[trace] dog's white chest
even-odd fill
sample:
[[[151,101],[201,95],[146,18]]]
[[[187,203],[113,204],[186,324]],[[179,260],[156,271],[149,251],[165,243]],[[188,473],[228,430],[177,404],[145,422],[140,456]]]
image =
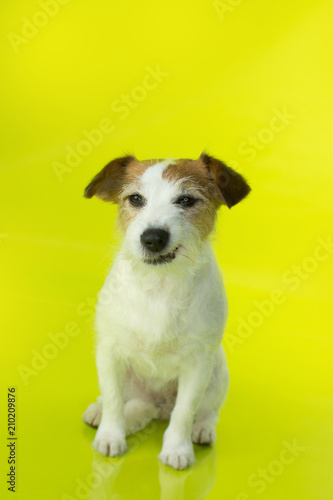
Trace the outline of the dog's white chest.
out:
[[[99,298],[99,307],[103,315],[120,324],[127,330],[136,333],[133,337],[137,339],[138,347],[142,344],[163,339],[170,329],[175,332],[186,323],[190,298],[186,287],[180,290],[176,278],[157,276],[153,273],[145,276],[136,276],[129,265],[121,261],[120,265],[115,264],[104,285]]]
[[[97,313],[97,328],[104,342],[112,347],[112,351],[121,359],[126,359],[135,370],[147,376],[157,375],[165,380],[173,378],[181,365],[195,353],[199,353],[220,341],[226,316],[224,291],[218,278],[218,271],[215,260],[209,260],[194,276],[186,275],[180,280],[178,275],[159,275],[155,272],[142,276],[134,272],[130,264],[121,260],[116,261],[104,285],[99,298]]]
[[[114,288],[115,280],[120,276],[116,268],[116,273],[109,277],[100,296],[98,314],[103,325],[102,332],[109,331],[109,341],[112,345],[112,349],[122,359],[126,359],[136,372],[148,377],[155,376],[168,380],[174,378],[177,374],[181,360],[186,354],[186,350],[190,344],[188,336],[188,296],[185,300],[186,293],[173,285],[172,280],[159,277],[144,279],[137,278],[133,280],[130,273],[126,276],[125,269],[121,273],[123,285]]]

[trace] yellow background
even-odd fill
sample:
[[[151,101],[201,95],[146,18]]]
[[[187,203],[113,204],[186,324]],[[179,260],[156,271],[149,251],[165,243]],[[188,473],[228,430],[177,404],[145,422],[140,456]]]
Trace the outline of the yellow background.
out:
[[[2,346],[1,350],[0,497],[34,500],[80,498],[98,499],[115,498],[262,500],[323,500],[332,498],[333,403],[332,398],[332,283],[333,255],[323,249],[321,241],[332,238],[332,103],[332,7],[331,1],[305,1],[226,0],[218,5],[212,1],[71,1],[58,3],[47,17],[38,1],[24,0],[1,3],[1,186],[0,257]],[[165,424],[157,422],[131,439],[131,450],[121,460],[96,456],[90,445],[96,432],[82,423],[81,414],[98,393],[93,350],[93,304],[119,242],[113,231],[116,208],[96,200],[88,201],[81,194],[93,175],[114,157],[131,151],[140,159],[155,157],[197,157],[204,148],[242,172],[254,189],[248,199],[231,210],[221,209],[215,247],[226,281],[231,306],[225,341],[231,374],[231,391],[219,424],[217,445],[207,449],[196,447],[197,464],[185,472],[177,472],[160,465],[157,459]],[[6,491],[7,458],[6,395],[8,386],[17,386],[17,495]],[[66,164],[67,147],[78,149],[86,133],[109,120],[114,126],[74,167]],[[55,355],[28,376],[22,376],[23,366],[32,369],[35,353]],[[303,449],[286,465],[281,461],[287,442]],[[50,336],[65,332],[67,345],[56,352]],[[116,111],[123,94],[132,95],[131,108]],[[271,472],[261,486],[252,486],[262,468]],[[164,73],[155,86],[148,68]],[[279,304],[272,303],[272,291],[280,289]],[[250,154],[248,141],[259,140]],[[280,112],[289,118],[273,120]],[[59,177],[59,163],[66,167]],[[266,316],[259,310],[266,306]]]

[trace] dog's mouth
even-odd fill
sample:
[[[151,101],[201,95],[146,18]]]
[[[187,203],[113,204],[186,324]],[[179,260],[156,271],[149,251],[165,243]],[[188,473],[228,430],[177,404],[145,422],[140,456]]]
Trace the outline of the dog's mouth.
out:
[[[147,264],[152,265],[156,265],[169,263],[173,261],[175,259],[180,246],[177,246],[172,252],[162,255],[157,256],[159,257],[145,259],[144,262]]]

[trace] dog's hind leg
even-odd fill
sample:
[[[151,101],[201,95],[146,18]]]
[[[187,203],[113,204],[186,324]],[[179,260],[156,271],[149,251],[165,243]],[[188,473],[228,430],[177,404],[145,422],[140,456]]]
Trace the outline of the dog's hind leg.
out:
[[[87,424],[93,427],[98,427],[100,423],[102,412],[102,408],[101,397],[99,397],[97,402],[89,405],[86,410],[82,416],[83,421]]]
[[[133,398],[126,402],[124,409],[125,415],[126,435],[131,435],[146,427],[151,421],[159,416],[159,410],[153,402],[147,401],[137,398]],[[98,402],[90,404],[82,416],[83,421],[87,424],[93,427],[98,427],[100,423],[102,412],[102,408],[101,397]]]
[[[159,410],[156,406],[152,401],[146,401],[142,399],[137,398],[133,398],[126,402],[124,410],[125,411],[126,435],[130,435],[135,433],[141,430],[147,426],[153,419],[158,418]]]

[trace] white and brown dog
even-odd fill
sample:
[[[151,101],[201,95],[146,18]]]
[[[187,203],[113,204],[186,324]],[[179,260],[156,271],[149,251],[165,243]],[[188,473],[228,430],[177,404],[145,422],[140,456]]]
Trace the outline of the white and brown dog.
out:
[[[96,358],[101,395],[98,402],[90,405],[83,416],[85,422],[98,428],[94,442],[95,449],[104,455],[116,456],[126,451],[126,436],[142,429],[153,419],[170,420],[159,457],[163,463],[177,469],[184,469],[194,462],[193,443],[212,444],[216,437],[215,429],[220,408],[228,392],[229,376],[225,355],[221,341],[227,317],[227,299],[221,275],[209,241],[209,236],[213,229],[217,211],[221,204],[231,207],[243,199],[251,190],[242,176],[217,159],[203,153],[198,160],[183,159],[139,161],[132,156],[114,159],[96,176],[84,191],[87,198],[96,197],[118,204],[120,225],[124,233],[123,242],[99,296],[96,314],[97,342]]]

